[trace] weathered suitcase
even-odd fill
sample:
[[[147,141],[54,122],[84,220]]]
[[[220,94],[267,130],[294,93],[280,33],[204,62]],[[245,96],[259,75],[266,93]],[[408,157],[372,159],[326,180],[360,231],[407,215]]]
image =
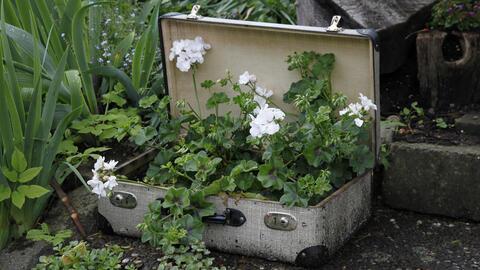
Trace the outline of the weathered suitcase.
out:
[[[169,14],[161,17],[160,22],[163,56],[167,55],[174,40],[200,36],[213,46],[196,75],[199,81],[221,77],[227,68],[235,75],[247,70],[255,74],[268,89],[274,89],[274,101],[284,108],[289,107],[281,100],[291,83],[299,79],[296,74],[287,70],[286,57],[294,52],[311,51],[322,53],[334,53],[336,57],[335,69],[332,75],[333,90],[341,90],[351,101],[356,100],[360,92],[379,103],[378,65],[379,58],[375,32],[371,30],[350,30],[337,28],[338,18],[332,19],[332,27],[326,28],[297,26],[199,17],[194,15]],[[317,205],[306,208],[295,207],[287,208],[277,202],[248,199],[230,199],[226,202],[217,196],[208,199],[215,204],[218,215],[207,221],[204,239],[208,247],[222,251],[294,263],[303,266],[318,266],[342,246],[348,239],[370,216],[372,172],[369,172],[352,180]],[[133,182],[123,181],[115,189],[112,197],[99,199],[98,211],[118,234],[133,236],[141,236],[135,225],[141,223],[150,203],[163,197],[166,189]],[[183,99],[194,104],[194,93],[191,89],[191,75],[177,70],[172,62],[166,61],[164,56],[165,80],[173,103]],[[378,155],[379,113],[377,109],[372,132],[372,145]],[[208,97],[200,95],[200,100],[205,102]],[[178,114],[173,105],[172,115]]]

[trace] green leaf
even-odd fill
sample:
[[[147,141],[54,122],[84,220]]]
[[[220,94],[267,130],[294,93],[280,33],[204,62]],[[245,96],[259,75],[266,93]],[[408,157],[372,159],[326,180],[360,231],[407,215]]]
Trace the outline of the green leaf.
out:
[[[139,101],[139,106],[146,109],[151,108],[154,103],[158,101],[158,97],[155,95],[152,95],[144,97]]]
[[[151,140],[158,135],[157,131],[154,127],[150,126],[149,126],[145,128],[141,128],[139,133],[134,136],[133,135],[134,142],[138,145],[142,145]]]
[[[227,192],[228,191],[232,192],[235,190],[236,186],[234,179],[231,177],[225,177],[225,176],[220,179],[220,187],[221,191]]]
[[[214,81],[210,80],[206,80],[201,83],[201,87],[207,89],[211,89],[216,83]]]
[[[12,202],[17,208],[21,209],[23,207],[25,200],[25,196],[24,194],[19,192],[20,191],[13,191],[11,195]]]
[[[11,194],[11,190],[9,186],[7,185],[0,185],[0,202],[1,202],[9,198],[10,198]]]
[[[359,174],[359,175],[363,173],[368,169],[369,169],[373,168],[374,164],[374,155],[366,145],[361,145],[356,147],[349,162],[350,165],[355,173]]]
[[[23,183],[24,183],[28,182],[32,180],[39,174],[42,169],[42,167],[34,167],[26,170],[20,174],[18,182]]]
[[[19,177],[17,172],[14,170],[10,170],[7,168],[3,167],[1,170],[3,174],[6,178],[12,182],[17,182]]]
[[[38,198],[48,193],[50,191],[49,190],[41,186],[37,185],[20,185],[17,189],[17,191],[21,193],[26,197],[31,199]]]
[[[331,162],[334,157],[331,153],[329,153],[330,148],[326,147],[323,147],[320,142],[320,139],[314,139],[308,143],[307,144],[304,149],[303,153],[308,162],[310,166],[318,167],[325,163],[327,163]]]
[[[289,207],[298,206],[303,207],[307,207],[308,205],[308,199],[303,197],[298,194],[297,189],[297,184],[295,183],[289,182],[284,184],[284,194],[280,199],[280,203],[281,203]]]
[[[203,191],[198,191],[194,193],[193,193],[190,198],[191,203],[190,208],[194,211],[195,215],[199,217],[210,216],[215,214],[215,208],[213,204],[205,200],[205,195]]]
[[[12,155],[11,164],[14,169],[19,173],[24,172],[27,167],[27,162],[23,153],[17,148],[16,147]]]
[[[244,191],[248,191],[253,185],[256,179],[255,175],[251,173],[241,173],[235,177],[235,183],[240,189]]]
[[[183,187],[177,189],[172,187],[167,192],[165,196],[164,201],[161,205],[165,208],[169,208],[171,213],[174,215],[178,215],[182,214],[184,209],[190,205],[189,192],[190,191]]]
[[[207,109],[212,109],[219,105],[223,103],[226,103],[230,101],[230,98],[223,92],[219,92],[221,93],[213,93],[213,94],[207,101],[206,105]]]
[[[276,190],[281,190],[283,187],[285,181],[281,176],[279,170],[274,167],[270,164],[266,164],[259,166],[259,171],[257,175],[257,178],[260,182],[264,188],[272,188]]]
[[[204,228],[204,224],[202,222],[200,218],[195,218],[188,214],[180,218],[179,222],[186,231],[189,239],[189,241],[196,240],[201,240],[203,235]]]
[[[234,177],[244,172],[250,172],[257,169],[258,168],[258,164],[254,161],[250,160],[241,160],[240,163],[233,168],[230,174],[230,176]]]
[[[87,71],[90,73],[107,77],[113,78],[122,84],[125,88],[126,93],[128,98],[134,106],[137,106],[140,96],[138,93],[131,80],[125,72],[112,66],[101,66],[95,67]]]

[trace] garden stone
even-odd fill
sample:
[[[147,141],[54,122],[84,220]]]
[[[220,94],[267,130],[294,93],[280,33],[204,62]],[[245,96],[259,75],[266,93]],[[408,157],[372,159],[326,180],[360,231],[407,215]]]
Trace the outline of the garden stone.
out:
[[[455,127],[459,130],[472,135],[476,135],[480,136],[480,113],[469,113],[455,120]]]
[[[415,38],[408,38],[415,32],[424,28],[429,19],[431,8],[435,0],[391,0],[387,1],[381,0],[368,1],[348,0],[303,0],[297,2],[297,12],[298,24],[302,25],[319,26],[328,26],[333,15],[341,15],[343,19],[343,27],[348,28],[372,28],[378,31],[380,41],[381,67],[381,73],[390,73],[398,69],[405,61],[408,57],[409,53],[414,50]]]
[[[412,210],[417,212],[442,215],[455,218],[465,218],[480,221],[480,169],[480,146],[444,146],[420,143],[416,144],[398,142],[391,144],[391,163],[384,176],[383,185],[383,193],[386,203],[395,208]]]
[[[13,242],[0,252],[0,269],[10,270],[29,270],[37,264],[38,258],[50,250],[49,244],[42,242],[34,242],[23,238]],[[94,215],[97,201],[97,197],[90,193],[83,186],[73,191],[68,194],[72,205],[76,208],[87,234],[92,233],[95,229],[95,222]],[[76,230],[71,220],[68,212],[60,200],[56,200],[53,207],[48,213],[43,222],[48,224],[51,231],[54,232],[65,229],[71,229],[75,234]]]

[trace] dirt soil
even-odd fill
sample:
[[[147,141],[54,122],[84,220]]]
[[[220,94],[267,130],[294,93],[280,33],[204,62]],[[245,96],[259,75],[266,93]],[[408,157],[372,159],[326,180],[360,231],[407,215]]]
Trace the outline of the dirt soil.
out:
[[[470,135],[455,127],[455,119],[461,117],[464,113],[464,111],[457,111],[452,108],[452,111],[435,115],[431,114],[423,118],[421,122],[413,121],[410,127],[403,127],[398,130],[394,136],[394,141],[404,141],[412,143],[426,143],[444,145],[476,145],[480,144],[480,136]],[[433,120],[437,118],[442,118],[448,126],[447,128],[438,128]]]

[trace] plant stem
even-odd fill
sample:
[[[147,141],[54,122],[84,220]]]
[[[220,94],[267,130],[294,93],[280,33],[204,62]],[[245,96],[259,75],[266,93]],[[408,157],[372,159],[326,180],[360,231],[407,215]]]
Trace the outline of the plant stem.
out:
[[[202,116],[200,104],[198,93],[196,81],[196,66],[192,66],[192,76],[194,89],[195,93],[196,101],[197,103],[198,113],[201,119],[203,118]]]

